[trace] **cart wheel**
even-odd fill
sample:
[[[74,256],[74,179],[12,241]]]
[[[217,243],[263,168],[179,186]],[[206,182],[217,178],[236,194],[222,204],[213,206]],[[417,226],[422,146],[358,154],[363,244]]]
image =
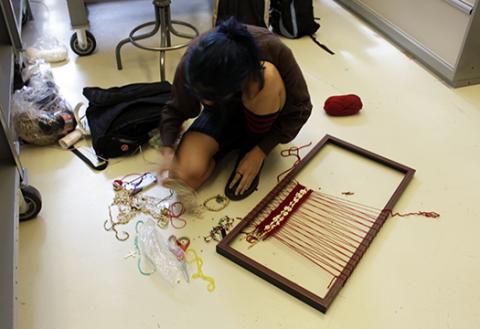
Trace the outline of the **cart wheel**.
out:
[[[25,221],[31,219],[37,216],[40,211],[42,206],[42,202],[40,193],[37,189],[32,186],[28,185],[21,185],[20,189],[27,206],[27,210],[24,212],[19,214],[19,221]]]
[[[82,56],[86,56],[92,54],[96,47],[96,42],[95,38],[92,33],[88,32],[90,31],[85,31],[86,33],[87,43],[87,47],[82,49],[78,42],[78,38],[77,33],[74,33],[71,37],[70,42],[70,46],[71,48],[77,55]]]

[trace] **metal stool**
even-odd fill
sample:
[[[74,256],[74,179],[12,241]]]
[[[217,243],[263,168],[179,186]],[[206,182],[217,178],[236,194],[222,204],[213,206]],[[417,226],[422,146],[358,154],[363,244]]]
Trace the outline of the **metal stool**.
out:
[[[173,45],[171,43],[171,34],[184,38],[192,39],[199,35],[198,30],[193,25],[181,21],[171,20],[170,9],[171,0],[153,0],[153,3],[155,11],[155,21],[147,22],[136,27],[130,32],[129,37],[120,41],[116,47],[116,57],[117,67],[120,71],[123,69],[120,52],[123,45],[130,42],[132,45],[145,50],[160,52],[160,71],[161,81],[165,81],[165,52],[182,48],[188,46],[190,41],[181,44]],[[160,47],[148,47],[140,44],[138,41],[144,39],[154,36],[160,30]],[[182,33],[175,30],[172,24],[181,25],[185,26],[192,30],[193,34]],[[154,26],[152,31],[139,35],[135,35],[136,32],[150,25]]]

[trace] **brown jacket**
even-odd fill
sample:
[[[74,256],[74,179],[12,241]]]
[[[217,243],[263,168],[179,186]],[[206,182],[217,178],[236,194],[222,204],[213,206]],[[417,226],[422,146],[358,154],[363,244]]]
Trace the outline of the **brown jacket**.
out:
[[[266,155],[278,144],[290,142],[295,137],[310,115],[312,107],[308,90],[302,73],[290,49],[280,41],[278,37],[266,29],[254,26],[248,26],[249,31],[255,39],[260,52],[260,59],[272,63],[278,70],[284,82],[286,90],[286,102],[270,131],[266,133],[258,145]],[[172,96],[163,112],[160,128],[162,142],[167,146],[172,146],[177,138],[182,125],[185,120],[198,116],[201,110],[201,105],[198,99],[191,95],[186,87],[183,70],[185,55],[177,67],[172,88]]]

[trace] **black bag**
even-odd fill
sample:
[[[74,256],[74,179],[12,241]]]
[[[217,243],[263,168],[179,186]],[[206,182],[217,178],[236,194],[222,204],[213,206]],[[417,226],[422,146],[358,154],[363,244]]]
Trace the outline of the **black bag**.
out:
[[[270,23],[275,33],[279,34],[292,39],[301,37],[307,35],[311,36],[317,31],[320,26],[314,19],[312,0],[271,0],[270,11]]]
[[[265,27],[265,0],[219,0],[217,3],[217,8],[214,9],[215,26],[232,16],[240,23]]]
[[[94,87],[84,88],[83,94],[89,101],[89,105],[86,111],[86,115],[91,133],[93,148],[98,156],[104,158],[111,158],[134,153],[138,148],[149,140],[149,132],[159,127],[162,109],[170,97],[171,93],[171,85],[167,82],[159,82],[157,83],[143,83],[105,89]]]

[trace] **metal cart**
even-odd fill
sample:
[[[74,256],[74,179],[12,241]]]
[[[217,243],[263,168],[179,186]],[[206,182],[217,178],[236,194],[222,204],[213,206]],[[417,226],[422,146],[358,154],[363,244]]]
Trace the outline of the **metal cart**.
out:
[[[15,329],[15,294],[18,241],[18,226],[19,220],[25,220],[33,218],[37,215],[41,208],[42,203],[40,193],[33,187],[26,184],[26,176],[18,156],[18,146],[14,141],[14,137],[10,116],[10,104],[13,87],[14,66],[20,60],[22,47],[20,33],[21,25],[24,15],[24,10],[29,6],[22,0],[0,0],[0,265],[0,317],[1,327],[7,329]]]

